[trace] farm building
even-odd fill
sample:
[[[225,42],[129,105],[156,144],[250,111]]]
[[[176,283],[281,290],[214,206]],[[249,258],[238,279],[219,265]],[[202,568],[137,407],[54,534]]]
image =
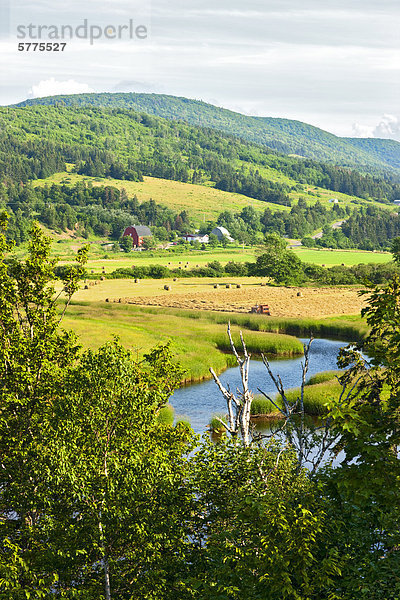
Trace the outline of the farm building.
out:
[[[187,234],[183,236],[182,237],[183,240],[189,242],[193,242],[197,241],[201,243],[208,243],[209,241],[209,236],[207,235],[191,234]]]
[[[143,239],[146,237],[151,237],[152,235],[150,228],[146,226],[139,226],[133,225],[135,226],[130,226],[126,227],[123,233],[123,237],[130,236],[132,239],[134,247],[141,247],[143,244]]]
[[[213,234],[217,236],[220,242],[224,237],[228,238],[228,240],[232,242],[234,241],[229,232],[227,229],[221,226],[217,226],[212,230],[211,234]]]

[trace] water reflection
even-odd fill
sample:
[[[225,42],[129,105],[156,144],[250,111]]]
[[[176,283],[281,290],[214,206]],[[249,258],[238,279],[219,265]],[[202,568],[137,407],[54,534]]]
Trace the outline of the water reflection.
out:
[[[210,380],[199,384],[195,384],[177,390],[170,400],[175,409],[176,415],[184,415],[188,417],[195,432],[202,433],[207,429],[211,416],[215,413],[226,413],[226,404],[214,381]],[[315,339],[311,347],[308,378],[317,373],[324,371],[337,369],[337,356],[340,348],[347,346],[348,342],[335,341],[323,339]],[[271,360],[271,367],[274,375],[280,374],[286,389],[298,387],[301,381],[301,364],[303,357],[285,360]],[[252,359],[250,369],[250,388],[256,394],[259,387],[268,394],[274,393],[275,389],[262,362]],[[233,389],[240,385],[240,378],[237,368],[230,368],[220,376],[221,381],[225,386],[229,385]],[[257,423],[257,427],[269,428],[271,424],[265,421]],[[306,342],[309,340],[300,340]]]

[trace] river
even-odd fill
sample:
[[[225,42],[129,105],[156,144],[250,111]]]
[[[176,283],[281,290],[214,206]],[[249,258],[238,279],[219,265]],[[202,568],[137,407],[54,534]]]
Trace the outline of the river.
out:
[[[174,408],[176,417],[186,416],[196,433],[203,433],[207,428],[213,413],[226,413],[226,405],[225,401],[213,380],[209,380],[204,382],[183,387],[177,390],[171,398],[170,402]],[[336,359],[340,348],[347,346],[348,342],[335,341],[324,339],[314,339],[311,348],[308,378],[317,373],[324,371],[337,369]],[[303,357],[288,359],[271,359],[270,362],[274,375],[280,375],[286,389],[297,387],[301,384],[301,364]],[[249,382],[249,386],[254,394],[258,394],[257,387],[269,394],[273,394],[276,391],[262,362],[258,360],[251,360]],[[233,367],[226,370],[220,377],[221,381],[225,386],[229,385],[233,391],[240,385],[240,378],[237,367]],[[300,340],[305,343],[309,340]]]

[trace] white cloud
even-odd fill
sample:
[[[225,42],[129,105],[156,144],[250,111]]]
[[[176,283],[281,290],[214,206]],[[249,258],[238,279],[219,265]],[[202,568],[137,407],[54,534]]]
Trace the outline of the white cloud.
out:
[[[372,126],[364,125],[357,122],[355,122],[352,126],[352,132],[351,137],[359,138],[363,138],[374,137],[373,133],[374,129]]]
[[[394,139],[400,142],[400,119],[393,115],[389,114],[385,114],[381,120],[375,128],[373,132],[374,137],[379,138],[385,138]]]
[[[95,91],[87,84],[78,82],[72,79],[61,81],[56,80],[53,76],[49,79],[40,81],[37,85],[32,85],[32,87],[29,91],[29,98],[36,98],[57,95],[70,94],[89,93]]]
[[[400,141],[400,118],[390,114],[384,114],[380,119],[377,125],[364,125],[357,122],[353,123],[352,130],[352,137],[369,137],[389,139]]]

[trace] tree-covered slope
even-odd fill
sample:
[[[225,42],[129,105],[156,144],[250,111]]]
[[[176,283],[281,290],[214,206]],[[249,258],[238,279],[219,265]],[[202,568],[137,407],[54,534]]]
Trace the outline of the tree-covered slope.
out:
[[[0,179],[6,177],[14,181],[26,181],[30,179],[43,178],[63,169],[64,163],[74,163],[76,172],[90,176],[140,181],[144,175],[172,180],[202,184],[212,183],[217,189],[237,193],[259,200],[289,206],[290,202],[289,192],[303,191],[304,185],[321,187],[331,191],[388,202],[400,196],[400,186],[380,178],[373,178],[345,168],[321,162],[282,155],[264,146],[250,143],[237,137],[208,128],[197,127],[181,121],[165,119],[127,109],[117,108],[46,106],[38,106],[0,109]]]
[[[169,119],[182,120],[191,124],[219,130],[255,143],[265,145],[284,154],[293,154],[345,166],[356,167],[373,172],[384,171],[400,177],[400,143],[390,140],[341,138],[323,130],[299,121],[276,118],[247,116],[200,101],[166,95],[126,93],[102,93],[55,96],[24,101],[17,106],[49,105],[72,106],[85,106],[132,109]]]

